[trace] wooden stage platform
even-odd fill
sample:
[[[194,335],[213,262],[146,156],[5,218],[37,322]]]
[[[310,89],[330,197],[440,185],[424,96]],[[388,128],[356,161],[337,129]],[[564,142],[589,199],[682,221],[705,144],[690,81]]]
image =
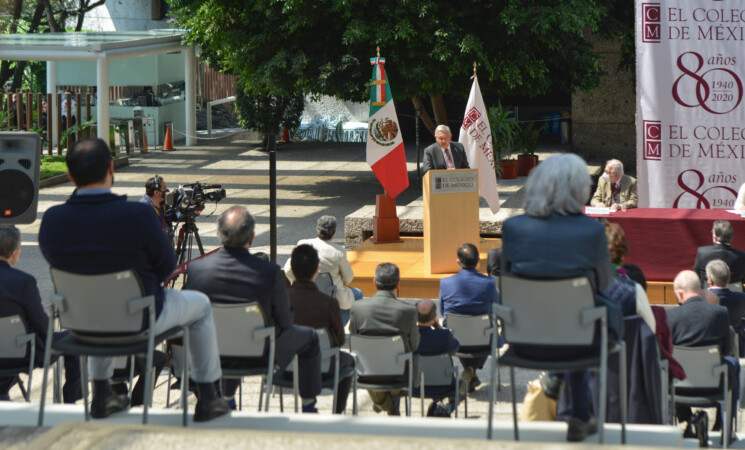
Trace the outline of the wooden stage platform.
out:
[[[401,280],[397,296],[404,298],[439,298],[439,280],[455,273],[441,274],[430,274],[424,266],[423,237],[402,237],[403,241],[399,243],[375,244],[369,239],[347,253],[348,259],[354,271],[355,276],[351,286],[361,289],[366,297],[371,296],[377,291],[374,285],[374,273],[377,265],[388,262],[396,264],[400,269]],[[677,304],[672,289],[672,282],[648,282],[648,296],[651,304]],[[479,244],[480,258],[479,271],[486,274],[486,261],[488,249],[501,248],[503,242],[499,238],[483,238]],[[453,260],[458,257],[453,253]]]

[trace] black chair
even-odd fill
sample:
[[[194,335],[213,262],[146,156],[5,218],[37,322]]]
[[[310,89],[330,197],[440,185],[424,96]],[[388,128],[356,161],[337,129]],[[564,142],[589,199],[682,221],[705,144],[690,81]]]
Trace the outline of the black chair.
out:
[[[97,275],[87,275],[75,274],[52,268],[51,273],[56,293],[51,294],[52,314],[47,335],[44,359],[44,375],[38,425],[43,426],[48,371],[52,352],[80,356],[81,377],[84,402],[85,420],[89,421],[87,356],[106,357],[126,356],[141,353],[146,354],[146,361],[143,424],[147,423],[148,411],[152,398],[152,361],[155,344],[183,333],[184,349],[188,348],[188,326],[174,327],[156,336],[151,328],[155,321],[155,296],[143,296],[143,288],[138,276],[133,270]],[[52,341],[54,317],[59,319],[61,328],[70,330],[70,334],[57,342]],[[183,426],[187,426],[187,393],[185,383],[182,388]],[[184,364],[182,379],[188,379],[188,364]]]

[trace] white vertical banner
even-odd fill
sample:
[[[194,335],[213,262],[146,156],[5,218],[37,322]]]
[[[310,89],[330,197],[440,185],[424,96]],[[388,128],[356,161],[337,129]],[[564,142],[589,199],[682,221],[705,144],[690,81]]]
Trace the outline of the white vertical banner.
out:
[[[740,186],[745,180],[745,116],[743,100],[743,77],[745,73],[745,3],[741,0],[662,0],[654,1],[636,0],[637,96],[637,160],[639,207],[666,208],[732,209]]]

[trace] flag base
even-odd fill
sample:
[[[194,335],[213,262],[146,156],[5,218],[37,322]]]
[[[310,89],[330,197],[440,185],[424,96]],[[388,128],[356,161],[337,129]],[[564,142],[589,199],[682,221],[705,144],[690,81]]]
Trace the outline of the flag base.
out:
[[[399,220],[397,216],[395,199],[391,198],[386,194],[378,194],[376,197],[376,213],[373,219],[373,236],[371,239],[372,242],[377,244],[386,243],[403,242],[400,238]]]

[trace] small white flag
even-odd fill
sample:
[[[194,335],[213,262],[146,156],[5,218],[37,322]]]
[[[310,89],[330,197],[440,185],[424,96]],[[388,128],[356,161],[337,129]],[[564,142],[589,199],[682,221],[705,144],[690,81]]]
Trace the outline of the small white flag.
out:
[[[486,109],[476,76],[474,76],[474,80],[467,104],[463,122],[458,141],[465,146],[469,167],[478,169],[479,195],[485,199],[489,205],[492,213],[496,214],[500,210],[493,150],[491,132]]]

